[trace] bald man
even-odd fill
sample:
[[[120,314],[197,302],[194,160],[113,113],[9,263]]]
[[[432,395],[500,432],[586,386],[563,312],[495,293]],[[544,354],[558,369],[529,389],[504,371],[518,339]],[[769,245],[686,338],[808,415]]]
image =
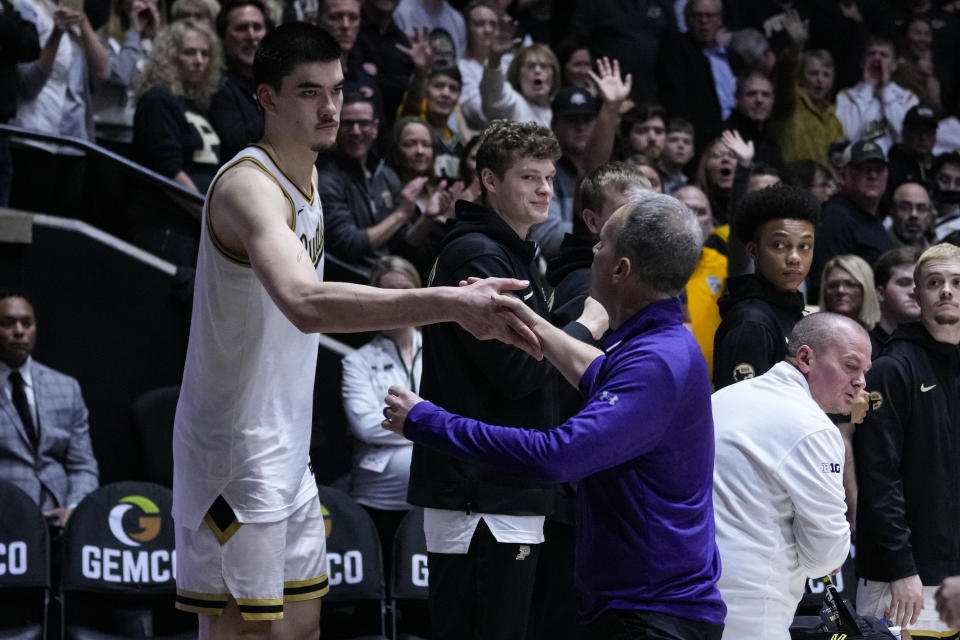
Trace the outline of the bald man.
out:
[[[871,343],[867,332],[857,323],[838,314],[816,313],[799,320],[790,335],[786,358],[763,375],[728,386],[712,395],[716,443],[713,498],[716,521],[716,538],[724,568],[718,585],[728,610],[723,637],[788,640],[790,622],[803,593],[805,579],[824,576],[841,566],[849,553],[850,539],[843,484],[844,446],[839,432],[826,413],[849,413],[852,403],[865,386],[864,375],[871,363]]]

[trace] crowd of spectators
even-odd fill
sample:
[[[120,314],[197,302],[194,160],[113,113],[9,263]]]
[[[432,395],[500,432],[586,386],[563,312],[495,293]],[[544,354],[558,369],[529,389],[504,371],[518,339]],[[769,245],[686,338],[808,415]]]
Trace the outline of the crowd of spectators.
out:
[[[306,20],[328,32],[343,49],[343,101],[336,146],[318,156],[316,189],[322,202],[326,251],[371,275],[375,286],[401,288],[432,285],[438,265],[453,285],[460,276],[448,249],[483,216],[483,188],[475,167],[479,135],[495,120],[529,121],[552,130],[558,149],[549,218],[529,230],[531,280],[542,274],[547,287],[536,292],[543,312],[561,326],[579,317],[588,289],[590,252],[605,221],[634,188],[671,194],[696,214],[702,233],[701,258],[684,294],[685,322],[695,335],[716,389],[763,374],[791,354],[785,341],[809,304],[848,317],[869,332],[875,359],[900,323],[918,319],[919,309],[903,291],[921,251],[960,233],[960,2],[931,0],[676,0],[575,0],[223,0],[86,0],[0,0],[0,121],[33,131],[93,141],[198,194],[205,194],[218,170],[263,134],[263,115],[254,95],[253,62],[259,41],[279,23]],[[371,511],[386,542],[402,513],[411,456],[409,442],[378,429],[376,404],[390,384],[419,388],[421,334],[411,329],[384,333],[344,361],[344,403],[356,441],[354,495]],[[16,204],[19,193],[39,194],[53,211],[80,192],[85,157],[66,145],[0,136],[0,206]],[[129,240],[181,266],[195,265],[200,231],[197,219],[171,213],[165,194],[151,187],[132,194],[127,213]],[[850,524],[855,525],[857,487],[851,465],[844,479]],[[837,416],[852,464],[853,415]],[[424,387],[457,386],[453,377],[432,381],[427,374]],[[534,379],[513,366],[514,386]],[[569,416],[563,397],[548,402]],[[44,502],[72,508],[75,499]],[[49,176],[57,176],[62,188],[48,188]]]

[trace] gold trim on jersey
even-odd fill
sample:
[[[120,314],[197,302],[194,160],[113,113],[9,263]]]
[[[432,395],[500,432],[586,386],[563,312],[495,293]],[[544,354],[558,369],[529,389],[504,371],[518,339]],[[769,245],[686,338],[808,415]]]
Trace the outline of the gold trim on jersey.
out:
[[[311,175],[311,191],[309,195],[282,169],[270,150],[263,146],[258,144],[250,144],[248,146],[257,148],[264,152],[275,166],[278,171],[306,198],[311,207],[314,203],[314,198],[317,192],[315,184]]]
[[[229,260],[239,265],[249,267],[251,263],[248,259],[242,258],[233,254],[223,246],[214,232],[211,220],[210,209],[215,188],[221,177],[228,171],[242,162],[248,161],[256,165],[269,177],[275,182],[289,203],[291,210],[290,221],[288,225],[291,230],[295,232],[298,213],[293,199],[275,175],[257,158],[246,156],[237,159],[225,166],[215,178],[208,190],[206,212],[206,223],[209,237],[216,250]]]

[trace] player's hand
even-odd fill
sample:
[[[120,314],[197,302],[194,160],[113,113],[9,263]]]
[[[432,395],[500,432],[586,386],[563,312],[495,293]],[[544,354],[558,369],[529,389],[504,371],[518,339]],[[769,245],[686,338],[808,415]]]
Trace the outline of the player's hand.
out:
[[[531,285],[528,281],[505,278],[486,278],[481,280],[477,280],[459,288],[458,303],[456,307],[456,321],[479,340],[496,339],[521,349],[539,360],[543,357],[540,341],[530,327],[514,313],[504,308],[497,300],[499,294],[509,291],[523,290]],[[520,306],[534,314],[520,301]]]
[[[960,627],[960,575],[947,578],[942,582],[935,595],[936,608],[941,620],[950,627],[955,629]]]
[[[889,607],[884,616],[894,625],[903,626],[915,624],[923,607],[922,584],[918,574],[913,575],[891,582],[892,597]]]
[[[381,424],[383,428],[403,436],[403,427],[410,410],[424,399],[408,389],[400,386],[391,386],[388,390],[388,394],[384,400],[386,406],[383,411],[385,418]]]

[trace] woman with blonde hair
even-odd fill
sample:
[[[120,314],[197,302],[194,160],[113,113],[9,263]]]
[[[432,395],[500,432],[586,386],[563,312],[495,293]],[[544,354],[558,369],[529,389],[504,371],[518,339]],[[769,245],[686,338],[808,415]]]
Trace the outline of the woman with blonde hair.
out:
[[[154,42],[137,89],[138,100],[134,120],[134,156],[138,162],[194,191],[204,194],[219,165],[219,139],[206,118],[212,95],[217,90],[222,64],[222,52],[219,39],[205,23],[183,20],[173,23],[161,31]]]
[[[218,85],[222,63],[221,47],[218,39],[206,23],[183,20],[171,24],[159,33],[148,56],[137,90],[138,99],[133,126],[133,157],[137,162],[189,190],[202,194],[206,192],[220,164],[219,138],[207,119],[210,100]],[[199,244],[199,227],[195,219],[183,212],[183,206],[171,201],[171,190],[159,187],[137,189],[132,199],[130,211],[131,241],[177,265],[194,265]]]
[[[881,315],[871,266],[863,259],[855,255],[846,254],[835,256],[825,264],[822,272],[819,305],[821,310],[840,314],[859,322],[867,331],[871,331],[879,320]]]

